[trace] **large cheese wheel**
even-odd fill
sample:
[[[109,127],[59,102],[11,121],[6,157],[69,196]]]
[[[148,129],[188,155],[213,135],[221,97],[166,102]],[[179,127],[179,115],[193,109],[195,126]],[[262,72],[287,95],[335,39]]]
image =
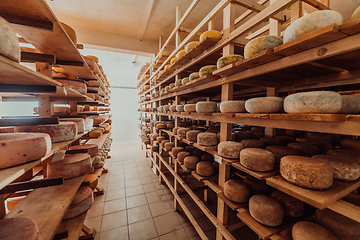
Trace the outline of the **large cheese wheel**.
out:
[[[209,65],[205,66],[201,68],[200,68],[199,72],[199,76],[202,77],[208,75],[212,75],[212,72],[216,70],[217,70],[217,66],[215,65]]]
[[[51,140],[49,135],[44,133],[2,133],[0,136],[0,169],[6,168],[22,164],[39,159],[43,157],[48,154],[51,150]]]
[[[184,159],[184,166],[189,169],[195,170],[196,168],[196,166],[200,160],[198,157],[194,156],[186,156]]]
[[[186,51],[184,50],[180,50],[176,55],[177,58],[179,59],[186,54]]]
[[[176,136],[177,134],[177,130],[182,127],[174,127],[172,130],[172,131]]]
[[[208,101],[206,102],[197,102],[196,105],[196,112],[201,113],[211,113],[216,112],[217,108],[217,103],[215,102]]]
[[[360,96],[348,95],[343,95],[342,98],[342,106],[339,112],[337,113],[343,113],[352,114],[359,113],[360,111]]]
[[[47,171],[47,175],[49,178],[56,177],[62,177],[65,179],[69,179],[78,177],[85,174],[89,173],[92,167],[91,158],[89,154],[85,154],[81,153],[82,154],[74,154],[66,155],[64,159],[54,162],[49,162],[48,165]]]
[[[262,138],[258,139],[266,145],[266,146],[275,145],[281,145],[282,143],[283,142],[279,139],[267,137]]]
[[[271,197],[275,198],[284,208],[285,212],[285,216],[294,217],[299,217],[303,215],[304,211],[304,203],[301,201],[289,195],[278,190],[275,190],[271,195]]]
[[[0,43],[1,41],[0,48],[0,55],[1,55],[10,59],[17,62],[20,62],[20,49],[19,44],[16,33],[14,31],[12,26],[4,19],[0,17]]]
[[[36,224],[32,219],[28,218],[16,217],[18,218],[4,218],[0,220],[0,239],[9,240],[41,240],[40,233],[38,228]]]
[[[191,81],[196,79],[200,77],[199,72],[193,72],[195,73],[191,73],[189,76],[189,80]]]
[[[177,160],[181,163],[183,163],[185,158],[186,157],[191,155],[189,152],[185,151],[180,151],[177,155]]]
[[[184,85],[189,82],[190,82],[190,81],[189,77],[186,77],[182,79],[182,85]]]
[[[185,104],[184,109],[185,112],[196,112],[196,104]]]
[[[190,42],[185,46],[184,50],[185,48],[186,53],[187,53],[192,49],[196,47],[199,43],[198,41],[192,41],[194,42]]]
[[[341,95],[335,92],[327,91],[315,91],[309,92],[298,93],[287,96],[284,100],[284,108],[285,112],[290,113],[296,114],[301,113],[326,113],[330,114],[340,112],[342,105],[342,100]]]
[[[255,220],[264,225],[273,227],[281,225],[283,221],[284,217],[284,209],[282,205],[275,199],[269,196],[263,195],[255,195],[250,198],[249,203],[249,210],[250,214]]]
[[[245,101],[224,101],[220,103],[220,111],[223,113],[239,113],[246,112],[245,107]]]
[[[337,149],[332,149],[328,151],[327,150],[326,155],[331,155],[338,156],[353,160],[359,164],[360,164],[360,154],[358,152],[349,150]]]
[[[296,20],[289,26],[285,29],[283,39],[285,43],[304,35],[313,31],[317,29],[322,28],[334,23],[340,25],[343,23],[343,18],[341,14],[335,11],[331,10],[324,10],[320,11],[316,11],[312,13],[306,15]]]
[[[67,85],[73,89],[78,91],[83,94],[86,94],[87,92],[87,87],[86,83],[78,81],[70,80],[65,80],[57,79],[55,80],[62,84]]]
[[[333,182],[333,168],[326,162],[322,160],[315,161],[311,158],[302,156],[286,156],[281,159],[280,164],[280,173],[283,178],[289,182],[296,185],[307,188],[314,189],[326,189],[331,187]]]
[[[230,179],[231,180],[226,181],[224,185],[224,195],[231,201],[239,203],[243,203],[248,201],[250,197],[250,188],[244,183],[242,181]]]
[[[283,108],[283,99],[278,97],[260,97],[258,98],[254,98],[250,99],[245,102],[245,108],[248,112],[253,114],[260,113],[275,113],[280,112]]]
[[[352,160],[342,157],[338,156],[324,155],[316,155],[311,158],[318,160],[318,159],[322,160],[326,162],[332,166],[334,170],[333,177],[335,180],[350,181],[354,181],[360,177],[360,165]]]
[[[237,142],[240,142],[245,139],[249,139],[251,138],[251,134],[248,132],[240,131],[236,131],[234,132],[235,136]]]
[[[163,108],[164,111],[169,111],[169,107],[171,106],[168,105],[164,105]]]
[[[177,57],[173,57],[170,62],[172,66],[178,59]]]
[[[287,146],[277,145],[270,145],[265,148],[265,150],[267,150],[271,152],[275,155],[275,160],[277,164],[279,164],[282,157],[290,155],[299,155],[299,151],[297,149],[288,147]]]
[[[217,62],[217,69],[219,69],[233,63],[235,63],[244,59],[244,57],[238,54],[229,54],[231,55],[224,56],[218,59]]]
[[[310,222],[306,221],[301,221],[299,222],[295,223],[292,229],[292,239],[295,240],[338,240],[329,230],[315,223]]]
[[[14,133],[15,129],[14,127],[0,127],[0,133]]]
[[[244,56],[246,59],[251,57],[265,50],[272,50],[276,47],[283,44],[283,41],[281,37],[277,36],[260,36],[250,41],[245,45],[244,52]]]
[[[83,133],[85,130],[85,122],[83,118],[61,118],[60,117],[59,122],[75,122],[77,126],[77,131],[78,129],[77,133]]]
[[[187,131],[186,134],[186,139],[190,141],[195,141],[196,143],[197,139],[197,135],[202,132],[198,130],[189,130],[191,131]]]
[[[86,212],[90,209],[94,201],[93,194],[91,188],[84,186],[80,187],[75,196],[68,209],[63,218],[64,219],[69,219],[74,218],[81,215]]]
[[[267,185],[265,180],[260,180],[251,176],[245,176],[243,182],[248,185],[250,189],[251,195],[255,195],[260,194],[267,195],[270,193],[271,189],[271,187]]]
[[[205,161],[201,161],[197,163],[196,168],[196,173],[202,176],[207,177],[212,176],[214,174],[215,170],[214,166],[213,166],[212,162]]]
[[[165,150],[169,151],[173,151],[171,150],[173,149],[175,144],[173,143],[175,142],[168,142],[164,144],[164,146]]]
[[[294,137],[288,136],[276,136],[273,138],[280,140],[282,145],[288,145],[289,143],[296,142],[296,139]]]
[[[177,158],[178,153],[184,150],[184,148],[182,147],[173,147],[172,149],[172,153],[175,158]]]
[[[179,112],[184,112],[185,110],[184,109],[184,105],[176,105],[176,111]]]
[[[360,152],[360,140],[358,139],[342,139],[340,142],[340,148],[344,149],[349,150]]]
[[[62,27],[70,38],[72,42],[73,42],[76,47],[77,44],[77,38],[75,30],[68,25],[64,23],[60,22],[60,23]]]
[[[305,143],[293,142],[294,143],[289,143],[287,146],[294,149],[298,150],[298,151],[300,155],[310,157],[319,154],[320,152],[319,148],[313,145]]]
[[[245,148],[247,149],[243,149],[240,153],[240,163],[245,167],[251,170],[264,172],[265,171],[270,171],[274,169],[275,163],[275,158],[274,154],[269,151],[263,149],[255,148]]]
[[[214,30],[211,30],[207,31],[201,34],[199,40],[201,43],[205,38],[209,38],[220,39],[222,38],[222,36],[221,32]]]
[[[89,183],[88,187],[92,189],[94,189],[98,184],[98,176],[95,174],[86,174],[83,180],[83,182],[89,182]]]
[[[243,146],[245,148],[265,148],[265,144],[261,141],[256,139],[245,139],[240,142]]]
[[[318,209],[315,213],[315,221],[320,225],[330,230],[333,234],[338,240],[355,240],[360,239],[360,223],[353,220],[341,214],[335,212],[329,209],[321,209],[323,210]]]
[[[76,150],[83,149],[87,150],[87,152],[91,157],[92,155],[92,157],[97,155],[99,151],[98,145],[96,144],[85,144],[81,145],[78,145],[72,146],[68,149],[72,150]]]
[[[264,137],[264,132],[262,131],[247,131],[249,134],[250,132],[251,138],[259,140],[259,139]]]
[[[186,136],[186,132],[190,130],[190,128],[179,128],[177,131],[177,135],[180,137],[185,138]]]
[[[217,137],[215,133],[207,132],[203,133],[199,133],[197,136],[197,143],[202,146],[214,146],[218,144],[218,142]]]
[[[230,141],[223,141],[218,144],[218,154],[222,157],[228,158],[232,158],[234,159],[239,158],[240,155],[240,151],[244,148],[242,144],[238,142]]]

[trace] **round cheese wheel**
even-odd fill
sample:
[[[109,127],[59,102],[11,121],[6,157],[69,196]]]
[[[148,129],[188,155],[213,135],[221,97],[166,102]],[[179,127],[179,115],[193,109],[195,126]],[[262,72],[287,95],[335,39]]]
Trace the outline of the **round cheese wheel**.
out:
[[[64,85],[66,85],[70,87],[75,90],[76,90],[82,94],[86,94],[87,92],[87,87],[86,83],[78,81],[70,80],[65,80],[57,79],[55,80]]]
[[[212,72],[216,70],[217,70],[217,66],[215,65],[209,65],[205,66],[201,68],[200,68],[199,72],[199,76],[202,77],[208,75],[212,75]]]
[[[360,156],[358,152],[349,150],[337,149],[332,149],[328,151],[327,150],[326,155],[330,155],[339,156],[349,159],[350,159],[360,164]]]
[[[325,154],[328,150],[332,149],[332,145],[330,143],[321,141],[310,140],[306,140],[301,143],[304,143],[316,146],[319,150],[321,154]]]
[[[182,85],[184,85],[189,82],[190,82],[190,81],[189,77],[186,77],[181,80],[182,81]]]
[[[248,42],[245,46],[244,51],[244,55],[246,59],[252,57],[258,53],[259,53],[265,50],[273,50],[274,48],[283,44],[283,41],[281,37],[277,36],[260,36]]]
[[[13,240],[21,239],[24,240],[41,240],[40,233],[38,228],[36,224],[32,219],[28,218],[16,217],[18,218],[4,218],[0,220],[0,239]]]
[[[326,189],[331,187],[333,182],[333,168],[326,162],[322,160],[315,161],[311,158],[302,156],[286,156],[281,159],[280,164],[280,173],[283,178],[289,182],[298,186],[313,189]]]
[[[206,102],[197,102],[196,105],[196,112],[201,113],[211,113],[216,112],[217,108],[217,103],[215,102],[208,101]]]
[[[238,203],[243,203],[248,201],[250,197],[250,188],[244,183],[242,181],[230,179],[231,180],[226,181],[224,185],[224,195],[231,201]]]
[[[356,8],[351,17],[351,19],[352,19],[356,18],[360,16],[360,6]]]
[[[296,142],[296,139],[292,137],[288,136],[276,136],[273,138],[280,140],[282,145],[288,145],[289,143]]]
[[[186,139],[190,141],[195,141],[196,143],[197,139],[197,135],[202,131],[196,130],[189,130],[191,131],[187,131],[186,134]]]
[[[245,148],[247,149],[243,149],[240,153],[240,163],[245,167],[251,170],[263,172],[273,170],[275,165],[275,158],[274,154],[269,151],[263,149],[257,148]]]
[[[160,56],[165,56],[165,57],[170,55],[170,52],[165,50],[164,50],[160,52]]]
[[[98,176],[95,174],[86,174],[84,178],[83,182],[89,182],[90,184],[88,186],[89,188],[94,189],[98,184]]]
[[[218,144],[218,154],[222,157],[236,159],[234,158],[239,158],[240,154],[240,152],[244,147],[241,143],[232,141],[223,141]]]
[[[334,23],[340,25],[343,23],[343,18],[341,14],[336,11],[330,10],[324,10],[320,11],[316,11],[306,15],[296,20],[289,26],[285,29],[283,39],[284,43],[286,43],[297,38],[313,31],[317,29],[322,28]]]
[[[184,109],[185,112],[196,112],[196,104],[185,104]]]
[[[14,61],[19,62],[20,62],[20,55],[21,57],[19,44],[17,36],[10,23],[8,23],[5,19],[1,18],[0,19],[0,43],[1,41],[0,50],[0,55],[1,55]]]
[[[294,224],[294,225],[292,229],[292,239],[295,240],[337,240],[337,238],[327,229],[315,223],[310,222],[306,221],[301,221]]]
[[[172,142],[168,142],[164,144],[164,148],[168,151],[172,151],[172,149],[173,149],[175,144]]]
[[[266,145],[266,146],[275,145],[281,145],[282,143],[282,141],[280,139],[272,138],[265,137],[263,138],[258,139]]]
[[[166,128],[171,130],[171,129],[175,127],[175,124],[173,123],[166,123]],[[170,105],[170,107],[171,107],[171,106]]]
[[[99,155],[95,156],[92,164],[99,164],[97,163],[101,162],[101,154],[97,154]]]
[[[186,132],[190,130],[190,128],[179,128],[177,131],[177,135],[180,137],[185,138],[186,136]]]
[[[294,149],[298,150],[298,151],[300,155],[310,157],[319,154],[320,152],[319,148],[313,145],[305,143],[293,142],[294,143],[289,143],[287,146]]]
[[[176,55],[177,58],[179,59],[186,54],[186,51],[184,50],[180,50]]]
[[[260,180],[255,178],[251,176],[245,176],[244,180],[243,181],[245,184],[249,186],[251,195],[255,195],[260,194],[267,195],[270,193],[271,189],[271,187],[267,185],[265,180]]]
[[[170,85],[169,83],[169,88],[172,89],[175,87],[175,83],[171,83]]]
[[[360,140],[358,139],[342,139],[340,142],[340,148],[347,150],[350,150],[360,152]]]
[[[81,215],[86,212],[90,209],[94,201],[93,194],[91,188],[84,186],[80,187],[75,196],[68,209],[63,218],[64,219],[69,219],[74,218]]]
[[[184,109],[184,105],[176,105],[176,111],[179,112],[184,112],[185,110]]]
[[[284,209],[282,205],[275,199],[269,196],[263,195],[255,195],[250,198],[249,203],[249,210],[250,214],[255,220],[264,225],[273,227],[281,225],[283,221],[284,217]]]
[[[162,140],[160,145],[161,145],[162,148],[165,148],[165,144],[170,142],[170,140]]]
[[[99,59],[95,56],[91,55],[86,55],[86,57],[87,57],[94,60],[96,63],[99,63]]]
[[[207,31],[201,34],[199,40],[201,43],[205,38],[209,38],[220,39],[222,38],[222,36],[221,32],[214,30],[211,30]]]
[[[338,113],[354,114],[360,112],[360,96],[348,95],[342,95],[342,106],[339,112]]]
[[[236,131],[234,132],[235,136],[237,142],[240,142],[245,139],[251,139],[251,134],[248,132],[240,131]]]
[[[177,158],[178,153],[184,150],[184,148],[182,147],[173,147],[172,149],[172,153],[175,158]]]
[[[253,114],[260,113],[274,113],[282,111],[283,107],[283,99],[278,97],[260,97],[258,98],[254,98],[250,99],[245,102],[245,108],[248,112]]]
[[[265,148],[265,144],[261,141],[256,139],[245,139],[240,142],[243,146],[245,148]]]
[[[77,131],[78,129],[77,133],[83,133],[85,130],[85,122],[83,118],[59,118],[59,122],[75,122],[77,126]]]
[[[182,80],[181,79],[177,79],[175,82],[175,86],[181,86],[182,84]]]
[[[245,101],[224,101],[220,103],[220,111],[223,113],[239,113],[246,112],[245,107]]]
[[[219,69],[233,63],[235,63],[244,59],[244,57],[238,54],[229,54],[231,55],[224,56],[218,59],[217,62],[217,69]]]
[[[288,147],[287,146],[277,145],[270,145],[265,148],[265,150],[272,152],[275,156],[276,165],[277,164],[279,164],[282,157],[290,155],[299,155],[299,151],[297,149]]]
[[[49,162],[48,165],[47,171],[47,175],[49,178],[56,177],[63,177],[64,179],[68,179],[75,178],[88,173],[91,169],[92,167],[91,158],[89,154],[85,154],[81,153],[82,154],[74,154],[66,155],[64,159],[54,162]]]
[[[0,136],[0,169],[11,167],[33,161],[41,158],[45,156],[50,153],[51,149],[51,140],[49,135],[44,133],[2,133]]]
[[[99,151],[98,145],[96,144],[84,144],[82,145],[78,145],[72,146],[68,149],[73,150],[83,149],[87,150],[87,152],[91,157],[92,155],[92,157],[97,155]]]
[[[203,155],[202,154],[201,161],[211,162],[211,164],[214,160],[214,156],[211,154],[207,154],[207,153]]]
[[[202,156],[206,153],[201,150],[196,148],[195,148],[192,153],[192,154],[200,159],[202,158]]]
[[[87,83],[88,86],[91,87],[100,87],[100,85],[101,85],[99,81],[95,80],[89,80]]]
[[[165,92],[169,91],[170,89],[170,87],[168,86],[165,87]]]
[[[200,175],[201,176],[208,177],[213,175],[215,171],[215,169],[212,163],[212,162],[205,161],[201,161],[196,164],[196,173]],[[186,159],[185,160],[186,162]]]
[[[100,162],[96,164],[91,165],[96,169],[102,168],[104,166],[104,162],[100,161],[102,162]],[[103,158],[103,161],[106,157],[105,155]]]
[[[198,157],[194,156],[186,156],[184,159],[184,166],[189,169],[194,170],[196,169],[196,166],[200,160],[199,159]]]
[[[319,133],[309,133],[306,137],[307,141],[308,140],[318,141],[327,142],[331,144],[332,143],[332,139],[331,135],[327,134]]]
[[[275,198],[284,208],[285,214],[285,216],[294,217],[300,217],[303,215],[304,211],[304,203],[301,201],[289,195],[278,190],[275,190],[271,195],[271,197]]]
[[[217,137],[215,133],[207,132],[203,133],[199,133],[197,136],[197,143],[202,146],[214,146],[218,144],[218,142]]]
[[[67,34],[70,38],[72,42],[73,42],[76,47],[77,43],[77,38],[75,30],[68,25],[64,23],[60,22],[61,25],[64,29]]]
[[[172,66],[178,59],[177,57],[173,57],[170,62]]]
[[[196,79],[200,77],[199,72],[193,72],[195,73],[191,73],[189,76],[189,80],[191,81]]]
[[[157,145],[153,145],[155,146],[151,146],[152,151],[158,151],[159,150],[159,146]]]
[[[292,94],[288,96],[284,99],[284,108],[285,112],[290,113],[296,114],[307,113],[327,113],[329,114],[336,113],[341,110],[342,104],[342,100],[341,95],[335,92],[327,91],[315,91],[313,92],[307,92]]]
[[[163,123],[159,123],[157,124],[156,125],[156,129],[165,129],[166,127],[167,126]]]
[[[185,151],[181,151],[177,154],[177,158],[180,163],[183,163],[185,158],[186,157],[191,155],[189,152]]]
[[[185,152],[186,151],[192,154],[193,154],[193,151],[197,149],[196,147],[192,146],[186,146],[185,148]]]
[[[191,49],[192,49],[196,47],[199,43],[198,41],[192,41],[194,42],[190,42],[185,46],[185,50],[187,54]]]
[[[165,70],[170,69],[171,65],[172,64],[168,64],[167,66],[166,64],[164,68]]]
[[[160,144],[162,141],[166,139],[166,137],[164,136],[161,136],[157,137],[156,141]]]

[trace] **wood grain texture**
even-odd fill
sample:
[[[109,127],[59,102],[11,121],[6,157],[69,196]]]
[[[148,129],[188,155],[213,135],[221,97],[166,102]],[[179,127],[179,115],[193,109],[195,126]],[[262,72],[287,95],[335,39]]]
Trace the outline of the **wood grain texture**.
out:
[[[231,163],[231,166],[254,177],[261,180],[263,179],[267,179],[268,178],[276,175],[279,173],[279,169],[277,168],[271,171],[267,172],[259,172],[250,170],[241,165],[239,161],[238,161]]]

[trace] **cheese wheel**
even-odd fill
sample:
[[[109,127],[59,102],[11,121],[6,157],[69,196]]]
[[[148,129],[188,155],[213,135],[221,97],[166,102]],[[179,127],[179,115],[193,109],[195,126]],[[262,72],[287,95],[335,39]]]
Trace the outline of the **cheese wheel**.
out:
[[[192,146],[186,146],[185,149],[185,151],[190,152],[188,153],[193,154],[193,151],[197,149],[196,147]]]
[[[288,136],[276,136],[273,138],[280,140],[282,143],[282,145],[288,145],[289,143],[296,142],[296,139],[292,137]]]
[[[164,69],[165,67],[165,70],[170,69],[171,65],[172,64],[167,64],[169,65],[165,65]]]
[[[168,105],[164,105],[163,107],[163,111],[169,111],[169,107],[171,106]]]
[[[240,153],[240,163],[245,167],[251,170],[263,172],[270,171],[274,169],[275,163],[275,158],[274,154],[269,151],[263,149],[257,148],[245,148],[247,149],[243,149]]]
[[[306,156],[311,157],[320,153],[320,149],[315,146],[310,144],[305,143],[293,142],[294,143],[289,143],[287,146],[294,149],[298,150],[299,154],[303,156]]]
[[[200,77],[199,72],[193,72],[195,73],[191,73],[189,76],[189,80],[191,81],[196,79]]]
[[[151,146],[152,151],[158,151],[159,150],[159,146],[157,145],[153,145],[155,146]]]
[[[184,166],[189,169],[194,170],[196,169],[196,166],[200,160],[199,159],[198,157],[194,156],[186,156],[184,159]]]
[[[283,207],[284,209],[285,216],[294,217],[300,217],[303,215],[304,211],[304,203],[301,201],[289,195],[278,190],[275,190],[271,195],[271,197],[275,198]]]
[[[235,63],[244,59],[244,57],[238,54],[229,54],[231,55],[224,56],[218,59],[217,62],[217,69],[219,69],[233,63]]]
[[[304,143],[316,146],[319,150],[321,154],[325,154],[328,150],[332,149],[332,145],[330,143],[326,142],[310,140],[306,140],[301,143]]]
[[[192,49],[196,47],[199,43],[198,41],[192,41],[194,42],[190,42],[184,47],[186,48],[184,48],[186,53],[187,53]]]
[[[184,85],[189,82],[190,82],[190,81],[189,77],[186,77],[182,79],[182,85]]]
[[[101,136],[103,134],[104,130],[100,128],[97,128],[88,133],[89,137],[93,138],[97,138]]]
[[[237,142],[240,142],[245,139],[249,139],[251,138],[251,134],[248,132],[238,131],[236,131],[234,132],[235,136]]]
[[[215,169],[212,163],[212,162],[205,161],[201,161],[196,164],[196,173],[200,175],[201,176],[208,177],[213,175],[215,171]]]
[[[217,103],[215,102],[208,101],[204,102],[197,102],[196,105],[196,112],[201,113],[211,113],[216,112],[217,108]]]
[[[85,130],[85,123],[83,118],[61,118],[60,117],[59,122],[75,122],[77,126],[77,131],[78,129],[77,133],[83,133]]]
[[[167,126],[163,123],[159,123],[157,124],[156,125],[156,129],[165,129],[166,127]]]
[[[340,111],[342,106],[342,100],[341,95],[335,92],[327,91],[314,91],[312,92],[308,92],[298,93],[287,96],[284,100],[284,108],[285,112],[290,113],[296,114],[307,113],[325,113],[329,114],[336,113]]]
[[[186,157],[191,155],[189,152],[185,151],[180,151],[177,155],[177,160],[181,163],[183,163],[185,158]]]
[[[14,133],[15,129],[14,127],[0,127],[0,133]]]
[[[205,153],[207,154],[202,155],[201,160],[202,161],[211,162],[211,164],[214,160],[214,156],[211,154]]]
[[[182,84],[182,80],[181,79],[177,79],[175,82],[175,86],[181,86]]]
[[[169,86],[170,89],[173,89],[175,87],[175,83],[171,83]]]
[[[280,139],[272,138],[265,137],[263,138],[258,139],[266,145],[266,146],[275,145],[281,145],[282,143],[282,141]]]
[[[170,62],[172,66],[178,59],[177,57],[173,57]]]
[[[91,164],[99,164],[97,163],[101,162],[101,156],[99,152],[98,155],[94,157],[93,163]]]
[[[156,137],[158,138],[156,139],[159,144],[164,140],[166,139],[165,136],[158,136],[160,137]]]
[[[294,225],[292,229],[292,239],[295,240],[337,240],[337,238],[327,229],[315,223],[310,222],[306,221],[301,221],[294,224]]]
[[[299,151],[297,149],[288,147],[287,146],[277,145],[270,145],[265,148],[265,150],[269,151],[273,153],[275,157],[276,164],[279,164],[282,157],[290,155],[299,155]]]
[[[17,62],[20,62],[20,55],[21,57],[19,44],[17,36],[10,23],[9,23],[4,19],[0,17],[0,43],[1,41],[0,50],[0,55],[4,56],[5,57]]]
[[[185,104],[184,107],[184,111],[187,112],[196,112],[196,104]]]
[[[232,141],[223,141],[218,144],[218,154],[222,157],[227,158],[238,159],[240,155],[240,152],[244,147],[241,143]]]
[[[319,133],[308,133],[308,135],[306,137],[307,140],[318,141],[327,142],[331,144],[332,143],[332,139],[331,135],[327,134]]]
[[[340,142],[340,148],[344,149],[349,150],[360,152],[360,140],[358,139],[342,139]]]
[[[165,92],[169,91],[170,89],[170,87],[168,86],[165,87]]]
[[[197,139],[197,135],[202,131],[196,130],[189,130],[191,131],[187,131],[186,134],[186,139],[190,141],[195,141],[195,143]]]
[[[245,176],[243,182],[249,186],[251,195],[255,195],[260,194],[267,195],[270,193],[271,189],[271,187],[267,185],[265,180],[260,180],[255,178],[251,176]]]
[[[181,127],[174,127],[173,130],[172,130],[175,135],[177,135],[177,130]]]
[[[342,106],[339,112],[338,113],[354,114],[360,112],[360,96],[348,95],[342,95]]]
[[[164,148],[168,151],[172,151],[172,149],[173,149],[175,145],[174,142],[168,142],[164,144]]]
[[[242,181],[230,179],[231,180],[226,181],[224,185],[224,195],[231,201],[238,203],[243,203],[248,201],[250,197],[250,188],[245,184]]]
[[[84,83],[79,81],[69,80],[65,80],[57,79],[55,80],[62,84],[70,87],[75,90],[76,90],[82,94],[86,94],[87,92],[87,87],[86,83]]]
[[[100,161],[102,162],[100,162],[96,164],[91,165],[96,169],[102,168],[104,166],[104,162]],[[102,157],[105,159],[106,157],[106,155]]]
[[[171,130],[171,129],[175,127],[175,124],[173,123],[166,123],[166,128]],[[171,106],[170,105],[170,107],[171,107]]]
[[[83,182],[89,182],[90,184],[88,186],[89,188],[94,189],[98,184],[98,176],[95,174],[86,174],[83,180]]]
[[[84,144],[82,145],[78,145],[72,146],[68,149],[72,150],[76,150],[83,149],[87,150],[87,153],[91,156],[93,157],[97,155],[99,151],[98,145],[96,144]]]
[[[184,148],[182,147],[173,147],[172,149],[172,153],[175,158],[177,158],[178,153],[184,150]]]
[[[244,51],[244,55],[245,59],[251,58],[252,57],[258,53],[259,53],[265,50],[273,50],[274,48],[283,44],[283,41],[281,37],[277,36],[262,36],[255,38],[247,43],[245,46]]]
[[[170,140],[162,140],[160,145],[161,145],[162,148],[165,148],[165,144],[170,142]]]
[[[283,107],[283,99],[278,97],[260,97],[258,98],[254,98],[250,99],[245,102],[245,108],[248,112],[253,114],[260,113],[276,113],[282,111]]]
[[[265,144],[261,141],[256,139],[245,139],[240,142],[243,146],[245,148],[265,148]]]
[[[77,38],[75,30],[68,25],[62,22],[60,22],[60,23],[62,27],[65,31],[71,40],[73,42],[76,47],[77,44]]]
[[[343,23],[343,18],[341,14],[336,11],[330,10],[323,10],[321,11],[316,11],[306,15],[296,20],[289,26],[285,29],[283,39],[284,43],[286,43],[297,38],[313,31],[327,26],[334,23],[340,25]]]
[[[93,80],[91,80],[87,82],[87,85],[90,87],[100,87],[100,85],[101,85],[99,81]]]
[[[207,132],[203,132],[205,133],[199,133],[197,136],[197,143],[202,146],[216,146],[218,143],[217,137],[215,133]]]
[[[208,30],[210,31],[203,32],[200,36],[199,41],[201,42],[206,38],[221,39],[222,37],[222,36],[221,32],[214,30]]]
[[[360,7],[357,7],[353,13],[351,17],[351,19],[353,19],[359,17],[360,17]]]
[[[360,223],[353,220],[343,215],[326,208],[321,210],[320,209],[316,210],[315,215],[315,219],[316,223],[330,230],[335,237],[339,240],[355,240],[360,239]]]
[[[315,161],[311,158],[302,156],[286,156],[281,159],[280,164],[280,173],[283,178],[289,182],[298,186],[313,189],[326,189],[331,187],[333,182],[333,168],[326,162],[322,160]]]
[[[283,221],[284,217],[284,209],[282,205],[275,199],[269,196],[263,195],[255,195],[250,198],[249,203],[249,210],[250,214],[255,220],[264,225],[267,226],[273,227],[281,225]]]
[[[191,129],[189,128],[179,128],[177,131],[177,135],[182,138],[186,138],[186,133]]]
[[[4,218],[0,220],[0,239],[9,240],[41,240],[40,233],[38,228],[36,224],[32,219],[28,218],[16,217],[18,218]]]
[[[184,112],[185,110],[184,109],[184,105],[176,105],[176,111],[179,112]]]
[[[47,175],[49,178],[56,177],[63,177],[64,179],[68,179],[75,178],[88,173],[91,169],[92,167],[91,158],[89,154],[86,154],[82,153],[80,154],[74,154],[66,155],[64,159],[54,162],[49,162],[48,165],[47,171]]]
[[[180,50],[176,55],[176,56],[178,59],[182,58],[182,55],[183,57],[186,53],[186,51],[184,50]]]
[[[324,161],[331,165],[334,170],[333,174],[333,178],[336,180],[347,181],[352,181],[357,180],[360,176],[360,165],[352,160],[342,157],[338,156],[324,155],[316,155],[311,158],[313,158],[319,161],[319,159]]]
[[[239,113],[246,112],[245,107],[245,101],[224,101],[220,103],[220,111],[223,113]]]
[[[326,155],[331,155],[338,156],[353,160],[359,164],[360,164],[360,154],[358,152],[349,150],[337,149],[332,149],[328,151],[327,150]]]
[[[64,219],[71,219],[79,216],[88,211],[91,207],[94,201],[93,194],[91,188],[85,186],[81,187],[80,187],[75,196],[68,209],[63,218]]]
[[[196,148],[195,148],[192,153],[192,154],[200,159],[202,158],[202,156],[206,153],[201,150]]]
[[[208,65],[206,66],[205,66],[201,68],[200,68],[199,72],[199,76],[202,77],[208,75],[212,75],[212,71],[213,73],[216,69],[217,71],[217,66],[215,65]]]

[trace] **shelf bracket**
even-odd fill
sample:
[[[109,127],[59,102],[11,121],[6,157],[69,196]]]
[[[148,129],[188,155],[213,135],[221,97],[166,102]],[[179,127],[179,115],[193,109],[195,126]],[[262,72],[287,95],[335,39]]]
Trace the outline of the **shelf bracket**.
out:
[[[53,31],[53,24],[51,21],[47,21],[43,20],[30,18],[12,15],[1,13],[0,12],[0,16],[12,24],[17,25],[24,26],[28,27],[35,28],[48,31]]]

